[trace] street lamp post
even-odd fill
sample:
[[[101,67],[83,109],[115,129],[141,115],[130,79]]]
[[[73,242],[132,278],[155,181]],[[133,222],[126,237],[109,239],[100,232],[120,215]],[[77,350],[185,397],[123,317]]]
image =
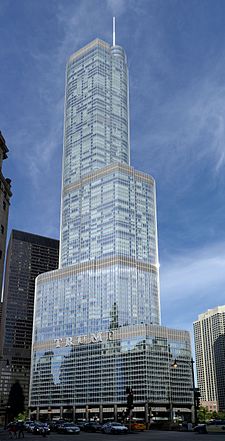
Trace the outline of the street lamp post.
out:
[[[131,432],[131,426],[132,414],[132,410],[134,406],[133,405],[133,392],[131,387],[126,387],[127,401],[127,410],[129,418],[129,432]]]
[[[151,421],[152,409],[151,404],[148,398],[149,397],[146,397],[145,402],[145,419],[146,429],[149,429]]]
[[[193,394],[193,400],[194,410],[194,414],[193,423],[197,424],[198,420],[197,412],[196,397],[196,393],[197,391],[195,385],[194,368],[194,361],[192,357],[191,359],[191,364],[192,378]]]
[[[199,398],[200,396],[199,389],[195,387],[194,365],[194,363],[195,363],[193,359],[194,358],[191,358],[190,363],[192,378],[192,389],[191,389],[193,392],[193,405],[194,411],[192,414],[192,422],[193,424],[197,424],[198,420],[198,416],[197,414]],[[178,367],[177,360],[175,359],[173,364],[171,365],[173,368],[177,368]],[[189,365],[189,362],[185,362],[188,363]]]
[[[4,427],[6,430],[9,420],[8,422],[9,418],[9,414],[10,406],[6,405],[5,408],[5,422]]]
[[[168,392],[169,406],[169,419],[170,423],[173,422],[173,418],[174,414],[173,409],[172,393],[171,380],[171,369],[173,369],[177,367],[177,364],[175,363],[176,359],[172,365],[169,364],[169,388]]]

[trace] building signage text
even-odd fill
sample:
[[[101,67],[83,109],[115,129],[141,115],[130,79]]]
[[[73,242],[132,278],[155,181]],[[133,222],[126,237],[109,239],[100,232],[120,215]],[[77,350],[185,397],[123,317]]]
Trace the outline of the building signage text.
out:
[[[83,335],[74,337],[56,338],[54,341],[56,345],[56,348],[74,346],[85,344],[95,343],[100,342],[111,340],[113,340],[114,331],[110,331],[106,333],[101,332],[93,333],[89,335]]]

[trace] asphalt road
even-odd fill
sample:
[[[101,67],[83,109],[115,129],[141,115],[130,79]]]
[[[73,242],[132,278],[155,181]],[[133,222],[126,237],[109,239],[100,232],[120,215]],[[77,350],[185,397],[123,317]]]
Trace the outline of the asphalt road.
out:
[[[109,435],[98,433],[86,433],[82,432],[78,435],[71,435],[59,434],[52,432],[49,436],[45,437],[46,441],[64,441],[68,439],[68,441],[75,438],[78,441],[110,441],[111,438],[115,439],[119,437],[121,441],[121,438],[125,437],[125,441],[193,441],[191,440],[200,441],[212,441],[221,440],[221,441],[225,439],[225,433],[205,434],[200,434],[189,432],[156,431],[152,430],[150,431],[140,432],[124,435]],[[29,441],[40,441],[44,438],[39,435],[33,435],[25,432],[24,440]],[[9,434],[5,431],[0,431],[0,440],[3,441],[9,440]]]

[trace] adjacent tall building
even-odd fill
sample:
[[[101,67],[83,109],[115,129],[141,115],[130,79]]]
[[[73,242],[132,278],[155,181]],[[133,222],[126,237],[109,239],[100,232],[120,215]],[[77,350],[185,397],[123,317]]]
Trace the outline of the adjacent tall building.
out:
[[[13,383],[18,380],[23,389],[25,397],[25,405],[28,406],[28,398],[30,371],[30,366],[32,335],[35,280],[39,274],[52,270],[58,267],[59,255],[59,241],[45,237],[15,230],[12,230],[8,247],[6,265],[2,315],[0,336],[2,351],[2,361],[0,361],[0,412],[2,416],[5,414],[6,407],[10,389]]]
[[[200,390],[202,404],[213,410],[218,410],[225,411],[225,306],[219,306],[199,315],[198,318],[194,323],[194,335],[195,345],[196,363],[198,386]]]
[[[1,324],[2,316],[2,312],[3,302],[0,302],[0,330],[1,328]]]
[[[137,412],[144,412],[151,402],[165,410],[168,405],[182,406],[190,409],[192,402],[191,384],[190,339],[188,332],[172,330],[160,327],[159,275],[155,183],[152,177],[130,166],[129,107],[128,72],[127,59],[123,48],[114,43],[112,47],[102,40],[96,39],[72,55],[68,61],[66,79],[65,114],[60,251],[60,266],[58,270],[38,276],[36,286],[30,400],[31,411],[39,417],[41,413],[51,412],[62,416],[71,411],[74,418],[93,412],[102,418],[114,412],[115,416],[126,407],[126,386],[132,387]],[[176,371],[170,368],[175,357],[179,362]]]
[[[12,195],[11,190],[11,180],[3,176],[2,170],[3,160],[7,159],[8,148],[4,138],[0,130],[0,303],[1,301],[2,286],[3,280],[4,268],[4,264],[6,244],[7,234],[8,218],[10,199]]]

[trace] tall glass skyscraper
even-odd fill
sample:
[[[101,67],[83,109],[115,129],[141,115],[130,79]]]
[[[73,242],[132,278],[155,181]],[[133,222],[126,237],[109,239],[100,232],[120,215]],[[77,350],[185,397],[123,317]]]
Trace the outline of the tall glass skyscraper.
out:
[[[190,343],[188,333],[158,329],[160,318],[158,259],[155,182],[151,176],[135,170],[130,164],[128,66],[125,52],[122,47],[115,45],[111,46],[103,41],[96,39],[71,56],[67,66],[66,86],[60,249],[60,269],[37,277],[35,303],[30,404],[32,409],[54,408],[61,413],[77,406],[81,413],[96,405],[103,412],[114,405],[122,405],[126,400],[126,386],[133,387],[136,401],[142,403],[149,399],[148,390],[155,391],[155,401],[167,402],[172,386],[163,385],[163,391],[157,386],[152,387],[153,378],[147,380],[148,369],[152,369],[152,359],[147,362],[146,351],[151,347],[157,352],[160,338],[164,349],[162,356],[167,368],[165,377],[172,380],[168,362],[182,350],[185,357],[190,357]],[[184,385],[178,392],[179,400],[183,401]]]
[[[79,302],[84,302],[83,292],[91,310],[81,314],[72,330],[74,334],[95,332],[108,329],[110,320],[110,312],[115,302],[118,308],[118,325],[137,324],[141,322],[159,324],[160,320],[159,303],[158,262],[155,199],[155,184],[153,178],[137,171],[130,167],[128,83],[128,71],[125,51],[119,46],[111,46],[100,40],[95,40],[84,48],[72,55],[68,63],[65,106],[65,128],[63,173],[60,266],[64,273],[65,268],[73,267],[76,275],[72,285],[79,283],[79,301],[76,296],[74,305],[76,309]]]
[[[2,316],[2,322],[0,328],[0,423],[4,424],[8,418],[13,417],[8,402],[11,387],[18,381],[23,390],[25,401],[25,406],[28,406],[29,385],[31,354],[33,319],[33,314],[35,287],[35,280],[38,275],[51,270],[58,268],[59,256],[59,241],[38,235],[16,230],[12,230],[8,246],[4,282]]]

